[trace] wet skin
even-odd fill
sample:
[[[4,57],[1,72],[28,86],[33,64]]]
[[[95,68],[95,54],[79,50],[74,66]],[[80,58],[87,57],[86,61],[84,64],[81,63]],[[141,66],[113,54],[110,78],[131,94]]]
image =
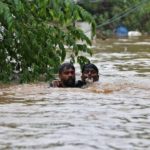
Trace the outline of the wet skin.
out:
[[[60,85],[60,87],[74,87],[75,85],[75,70],[71,69],[73,68],[67,69],[66,68],[59,74],[60,82],[61,80]]]
[[[99,76],[97,72],[97,71],[92,68],[86,68],[83,72],[81,76],[82,81],[85,82],[88,80],[92,80],[90,81],[95,82],[99,80]]]

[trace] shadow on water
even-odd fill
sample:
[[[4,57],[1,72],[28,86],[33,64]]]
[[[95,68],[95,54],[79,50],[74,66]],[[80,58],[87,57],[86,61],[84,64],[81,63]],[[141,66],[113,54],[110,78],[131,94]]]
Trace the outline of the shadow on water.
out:
[[[10,149],[21,150],[50,150],[79,150],[83,148],[89,150],[127,150],[131,149],[138,150],[150,150],[150,125],[150,91],[150,58],[149,50],[150,39],[141,37],[138,39],[110,39],[103,41],[97,40],[94,50],[94,54],[91,61],[97,65],[100,71],[100,81],[82,89],[78,88],[49,88],[47,83],[12,85],[1,85],[0,90],[0,149],[6,150]],[[78,66],[76,63],[77,71],[77,78],[80,78],[80,71]]]

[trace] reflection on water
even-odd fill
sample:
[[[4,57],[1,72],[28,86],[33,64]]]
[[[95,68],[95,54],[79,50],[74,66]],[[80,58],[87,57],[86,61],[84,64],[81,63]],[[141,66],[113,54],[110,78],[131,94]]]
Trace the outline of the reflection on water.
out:
[[[22,149],[27,150],[78,150],[82,149],[91,150],[150,150],[150,69],[150,60],[149,45],[147,44],[136,45],[137,42],[146,42],[150,43],[150,39],[131,39],[125,40],[111,39],[113,40],[101,41],[97,41],[97,45],[95,49],[95,53],[91,60],[93,62],[97,65],[100,71],[100,81],[84,89],[72,88],[48,88],[48,83],[29,84],[5,86],[1,86],[0,93],[0,149],[5,150],[13,149],[18,150]],[[79,78],[79,68],[77,68],[77,75]]]

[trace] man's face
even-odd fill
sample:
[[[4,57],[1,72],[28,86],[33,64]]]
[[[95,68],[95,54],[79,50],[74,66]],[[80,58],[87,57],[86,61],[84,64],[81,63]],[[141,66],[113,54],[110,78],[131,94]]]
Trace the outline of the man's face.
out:
[[[83,72],[81,77],[82,79],[82,81],[86,82],[86,80],[92,80],[94,82],[99,80],[99,76],[97,72],[95,72],[97,71],[92,68],[86,68]]]
[[[71,68],[67,69],[68,68],[64,68],[64,70],[60,73],[59,77],[62,82],[63,86],[66,87],[74,87],[75,85],[75,70]]]

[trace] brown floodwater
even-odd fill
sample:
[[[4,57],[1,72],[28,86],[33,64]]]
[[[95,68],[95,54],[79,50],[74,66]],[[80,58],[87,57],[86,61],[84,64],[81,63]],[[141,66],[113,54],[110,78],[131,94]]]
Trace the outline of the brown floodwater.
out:
[[[90,60],[97,65],[100,71],[100,81],[89,86],[83,89],[77,88],[49,88],[47,83],[13,85],[0,85],[0,149],[3,150],[78,150],[84,149],[89,150],[150,150],[150,37],[139,37],[141,38],[119,39],[96,40],[93,48],[94,52],[93,57],[89,57]],[[80,79],[80,67],[75,63],[77,79]]]

